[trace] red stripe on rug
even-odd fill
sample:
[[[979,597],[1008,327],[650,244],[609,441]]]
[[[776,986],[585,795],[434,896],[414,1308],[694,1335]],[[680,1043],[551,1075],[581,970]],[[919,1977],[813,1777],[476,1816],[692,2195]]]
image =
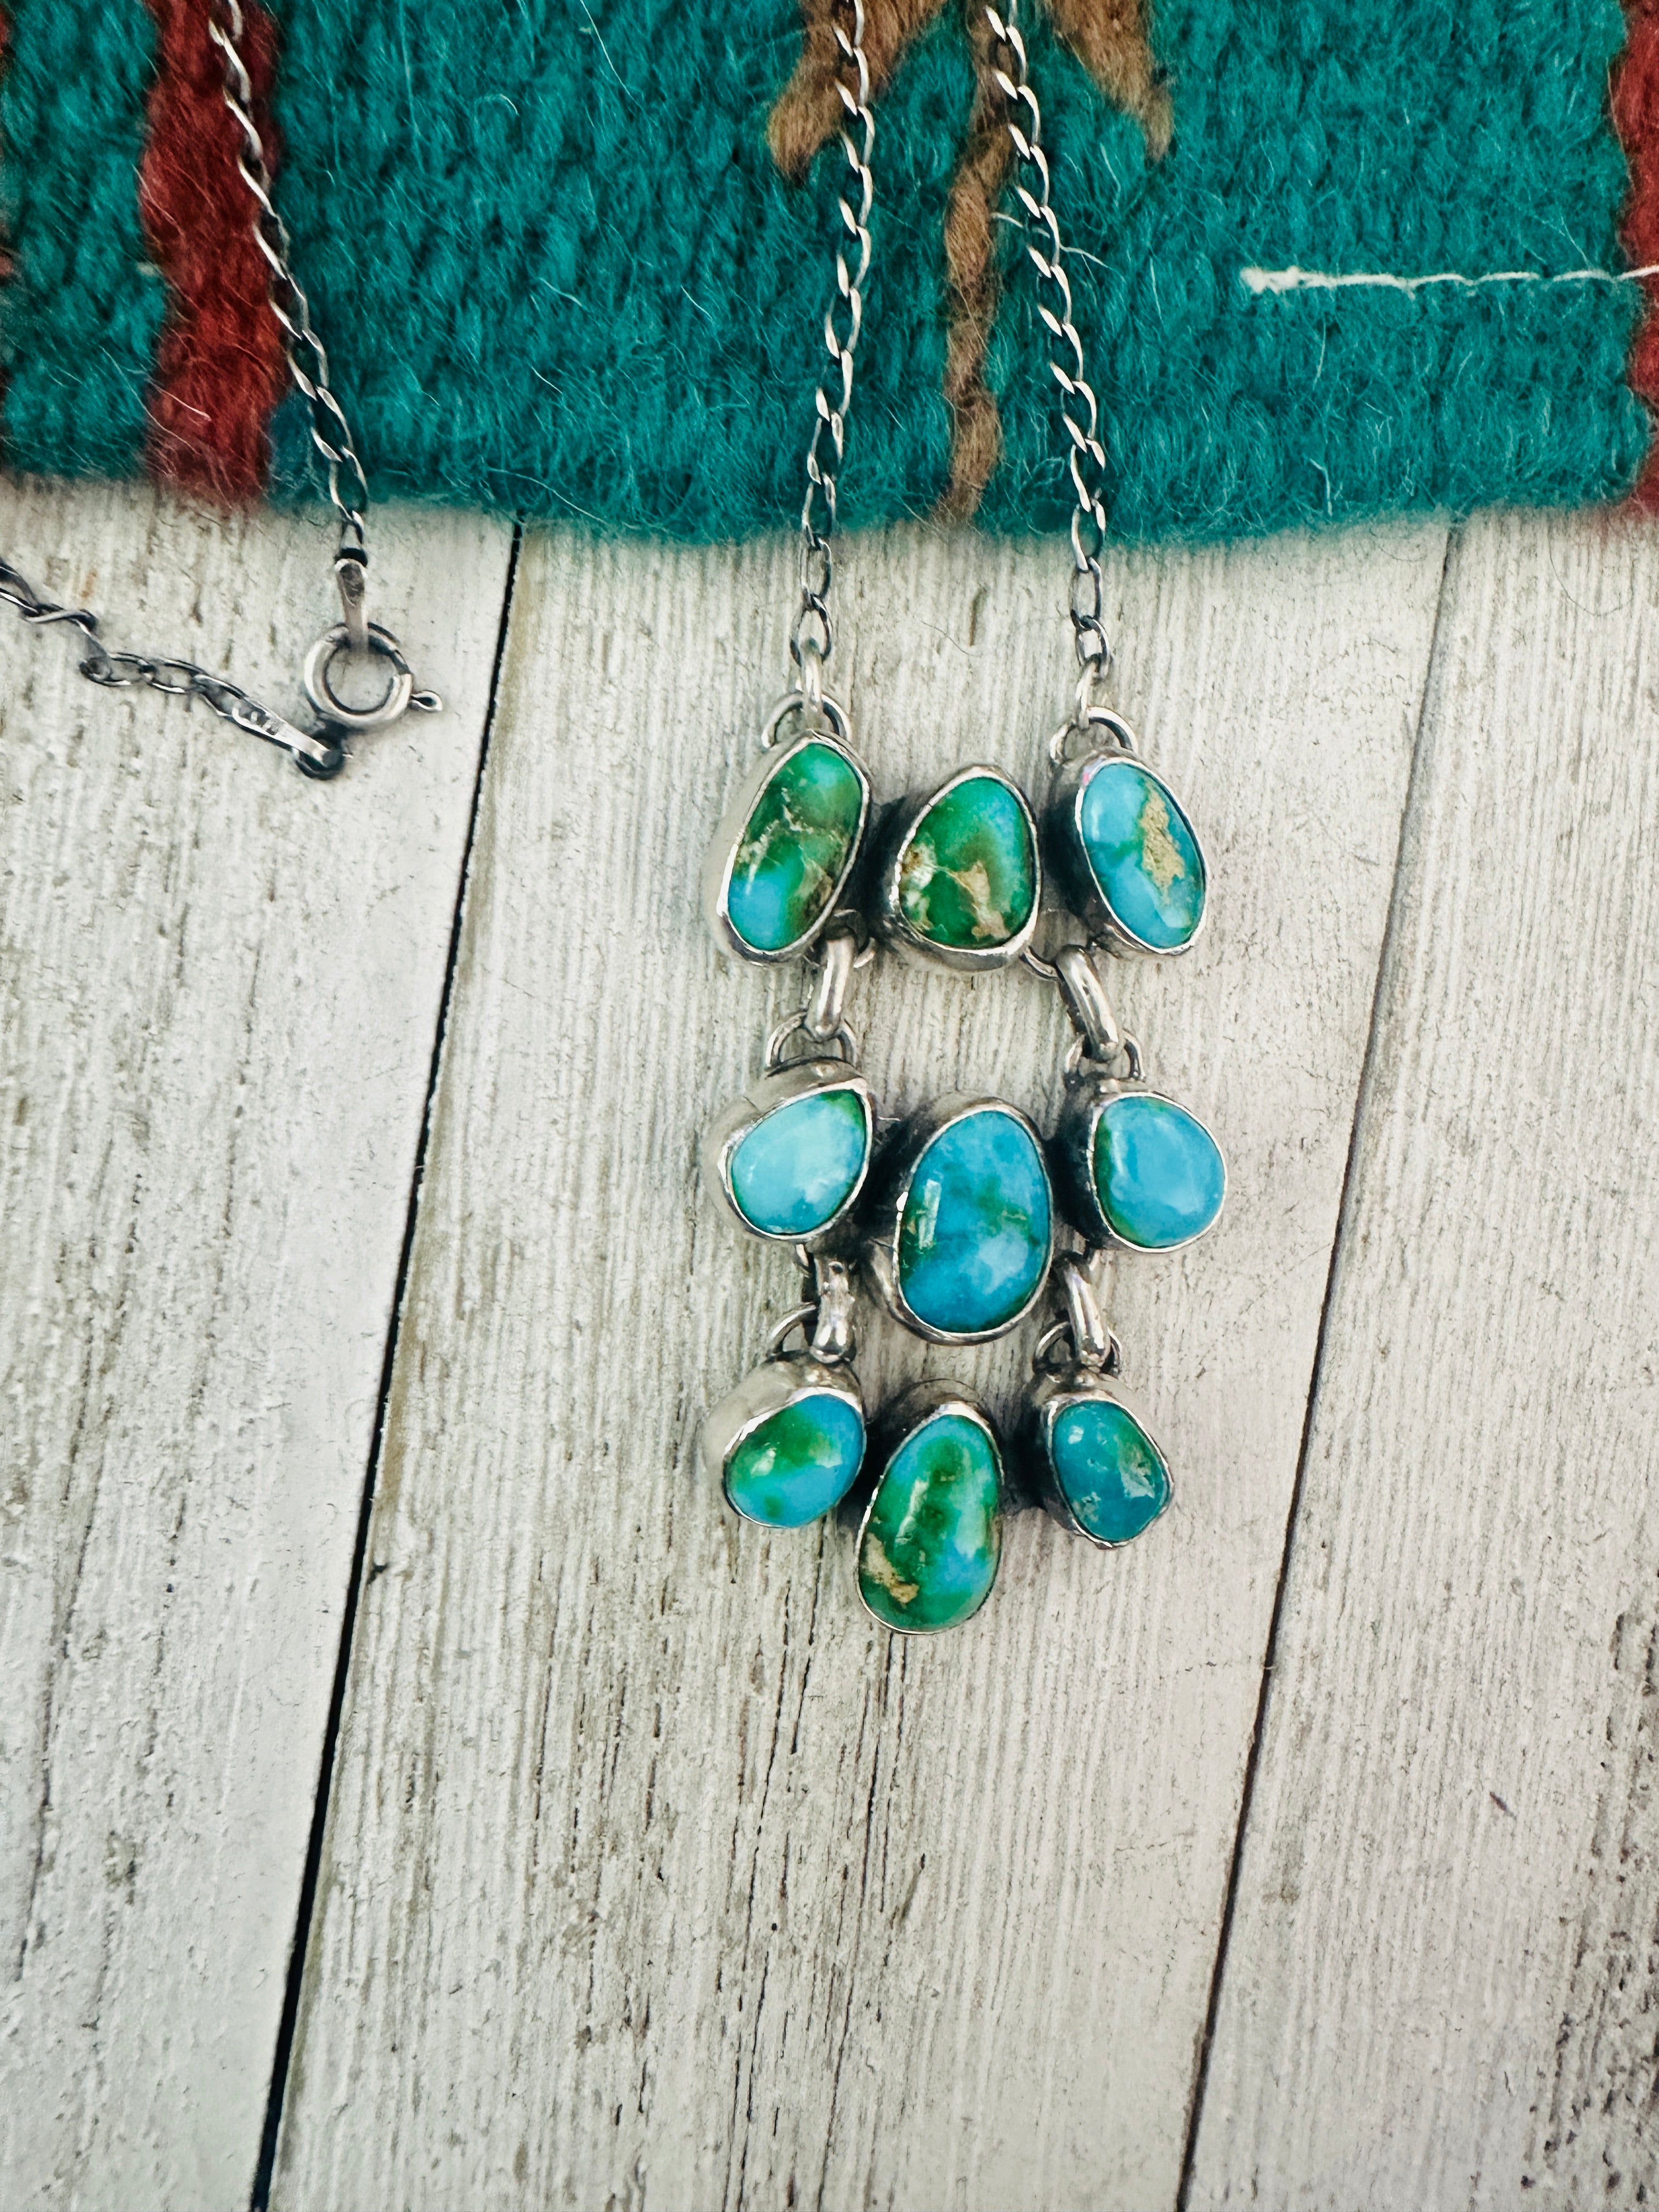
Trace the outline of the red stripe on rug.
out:
[[[270,473],[269,421],[286,386],[280,332],[269,303],[266,267],[251,233],[252,204],[237,166],[242,136],[225,105],[223,58],[209,36],[210,8],[198,0],[146,0],[157,27],[157,78],[148,104],[149,133],[140,174],[140,207],[149,240],[170,289],[171,313],[158,348],[149,459],[153,473],[181,488],[229,502],[258,496]],[[275,78],[275,22],[256,0],[243,0],[243,55],[254,89],[254,115],[273,169],[276,155],[268,102]]]
[[[1625,0],[1628,42],[1612,79],[1612,116],[1629,164],[1631,188],[1620,234],[1636,267],[1659,264],[1659,0]],[[1641,282],[1649,304],[1632,344],[1627,374],[1631,386],[1659,420],[1659,278],[1644,278]],[[1659,511],[1659,443],[1651,447],[1632,496],[1632,503],[1647,511]]]

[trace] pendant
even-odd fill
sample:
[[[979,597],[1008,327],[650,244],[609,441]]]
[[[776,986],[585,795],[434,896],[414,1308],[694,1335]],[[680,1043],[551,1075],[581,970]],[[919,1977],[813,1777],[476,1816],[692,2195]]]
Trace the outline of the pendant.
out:
[[[963,1345],[994,1339],[1017,1327],[1039,1298],[1048,1274],[1054,1243],[1054,1200],[1043,1146],[1028,1116],[999,1099],[953,1093],[915,1114],[890,1140],[873,1175],[861,1250],[866,1276],[889,1312],[910,1331],[934,1343]]]
[[[1066,1095],[1049,1151],[1066,1216],[1091,1246],[1158,1253],[1177,1251],[1212,1229],[1222,1210],[1226,1191],[1225,1163],[1217,1141],[1196,1115],[1140,1080],[1139,1050],[1131,1050],[1128,1073],[1118,1075],[1085,1060],[1066,1076]]]
[[[816,1247],[835,1237],[853,1214],[867,1176],[875,1136],[876,1110],[870,1086],[860,1072],[842,1059],[824,1057],[803,1060],[767,1071],[714,1122],[703,1140],[705,1178],[743,1230],[769,1240]]]
[[[1167,781],[1140,761],[1129,726],[1109,709],[1095,708],[1089,712],[1090,749],[1074,759],[1057,753],[1058,771],[1044,814],[1044,840],[1052,871],[1067,904],[1098,940],[1114,952],[1176,956],[1189,949],[1201,929],[1206,904],[1207,869],[1195,830]],[[1098,727],[1110,733],[1108,743],[1093,738]]]
[[[797,1528],[836,1510],[860,1474],[866,1455],[866,1427],[861,1389],[852,1365],[854,1291],[846,1267],[831,1260],[817,1263],[814,1298],[789,1315],[775,1332],[767,1358],[707,1417],[699,1442],[705,1468],[719,1479],[727,1504],[742,1518],[774,1528]],[[792,1331],[811,1321],[813,1328],[806,1350],[790,1353],[781,1349]]]
[[[1068,1312],[1040,1341],[1032,1365],[1040,1378],[1029,1397],[1021,1439],[1022,1472],[1030,1488],[1060,1526],[1103,1548],[1117,1548],[1134,1540],[1168,1509],[1174,1492],[1167,1462],[1139,1418],[1114,1387],[1121,1361],[1117,1340],[1103,1326],[1085,1262],[1077,1255],[1066,1254],[1054,1270]]]
[[[886,939],[915,957],[960,971],[972,972],[1004,966],[1021,957],[1036,928],[1042,888],[1037,827],[1026,796],[1007,775],[992,766],[973,765],[963,769],[929,794],[911,793],[887,811],[877,836],[870,871],[871,925]]]
[[[854,1557],[857,1590],[864,1607],[880,1625],[900,1633],[933,1632],[961,1626],[981,1607],[994,1584],[1001,1558],[1004,1474],[1001,1448],[994,1426],[975,1398],[942,1382],[913,1385],[884,1414],[872,1462],[877,1471],[860,1520]]]
[[[750,962],[774,965],[798,957],[810,947],[835,913],[856,865],[871,807],[869,773],[851,747],[846,716],[830,699],[822,701],[822,726],[807,726],[781,741],[775,735],[784,714],[802,708],[793,694],[775,708],[763,732],[763,753],[724,816],[711,844],[703,874],[704,904],[720,946]]]

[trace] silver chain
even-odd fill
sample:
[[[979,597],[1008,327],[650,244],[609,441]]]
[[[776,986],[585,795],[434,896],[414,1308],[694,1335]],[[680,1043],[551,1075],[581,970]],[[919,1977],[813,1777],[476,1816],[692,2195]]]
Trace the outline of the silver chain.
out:
[[[1014,187],[1025,217],[1026,251],[1050,297],[1038,295],[1038,312],[1051,340],[1049,367],[1062,394],[1062,414],[1070,441],[1069,466],[1075,497],[1070,532],[1073,565],[1069,605],[1079,667],[1079,712],[1086,711],[1115,657],[1103,628],[1103,587],[1099,557],[1106,538],[1105,457],[1098,435],[1100,412],[1097,397],[1085,375],[1083,345],[1075,321],[1060,232],[1050,197],[1050,172],[1041,142],[1042,112],[1029,79],[1025,46],[1016,21],[1018,0],[1006,0],[1005,15],[988,6],[984,14],[995,47],[992,74],[1007,106],[1006,125],[1017,156],[1035,180],[1035,191],[1021,176]]]
[[[837,401],[820,385],[817,391],[814,426],[805,459],[806,489],[801,515],[800,600],[792,632],[789,650],[807,700],[816,706],[822,696],[822,668],[834,645],[827,601],[834,571],[830,541],[836,523],[836,478],[844,457],[846,422],[853,390],[855,352],[861,330],[864,287],[872,259],[868,223],[874,194],[870,160],[875,132],[866,54],[864,0],[843,0],[851,21],[850,33],[838,20],[832,27],[841,61],[836,84],[845,117],[839,137],[849,174],[838,201],[840,218],[855,249],[855,266],[849,268],[845,244],[836,246],[836,290],[824,317],[824,344],[840,379]],[[821,495],[824,513],[822,530],[816,516]]]
[[[89,648],[78,670],[89,681],[106,688],[146,687],[170,696],[202,699],[217,714],[237,727],[284,748],[307,774],[323,778],[333,775],[343,763],[343,753],[338,733],[320,736],[301,731],[260,704],[228,679],[181,659],[110,652],[100,639],[98,617],[87,610],[66,607],[42,599],[17,569],[0,556],[0,599],[15,606],[26,623],[34,626],[65,625],[79,632]]]
[[[254,204],[252,233],[270,272],[269,298],[281,330],[290,378],[310,407],[312,441],[326,464],[329,496],[342,521],[335,570],[343,619],[317,639],[304,661],[303,687],[326,727],[322,733],[303,732],[225,678],[179,658],[111,652],[102,641],[97,616],[45,599],[15,566],[0,556],[0,596],[31,626],[64,625],[78,632],[88,647],[78,672],[102,688],[145,687],[169,696],[200,699],[231,725],[284,748],[307,775],[326,778],[344,761],[343,732],[385,727],[408,710],[437,711],[442,704],[435,694],[418,690],[396,636],[367,617],[366,594],[368,483],[346,416],[330,384],[327,355],[312,325],[307,300],[292,270],[290,236],[271,199],[271,175],[252,112],[253,87],[241,51],[245,31],[240,0],[213,0],[208,33],[225,62],[224,102],[243,137],[238,169]],[[364,653],[390,664],[391,678],[383,699],[370,708],[354,708],[336,691],[332,672],[340,658]]]
[[[208,34],[224,58],[223,100],[243,139],[238,170],[254,204],[252,234],[269,270],[269,302],[283,332],[285,354],[293,383],[310,405],[312,441],[326,464],[329,495],[342,521],[341,554],[366,562],[366,513],[369,498],[368,483],[346,416],[331,386],[328,357],[311,321],[308,301],[291,265],[292,240],[271,198],[272,179],[262,138],[252,115],[253,87],[241,52],[244,22],[240,0],[216,0]]]

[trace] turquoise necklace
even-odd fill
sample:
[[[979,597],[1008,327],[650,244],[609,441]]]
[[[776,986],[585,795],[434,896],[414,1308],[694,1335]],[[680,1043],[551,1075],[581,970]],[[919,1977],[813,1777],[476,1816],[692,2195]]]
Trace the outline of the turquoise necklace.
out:
[[[902,1633],[950,1629],[977,1613],[995,1585],[1006,1511],[1040,1502],[1068,1532],[1109,1550],[1136,1539],[1168,1508],[1173,1489],[1167,1460],[1118,1386],[1121,1350],[1099,1312],[1097,1264],[1107,1252],[1170,1253],[1213,1227],[1226,1192],[1221,1150],[1194,1114],[1146,1083],[1139,1042],[1121,1029],[1101,977],[1097,956],[1171,957],[1188,951],[1205,922],[1208,872],[1187,810],[1101,693],[1113,659],[1103,624],[1105,468],[1015,6],[984,12],[1020,179],[1015,186],[1062,407],[1073,488],[1071,616],[1080,669],[1075,708],[1049,744],[1054,775],[1041,817],[1004,770],[981,763],[876,811],[846,711],[825,690],[836,500],[870,258],[872,119],[863,0],[843,0],[835,23],[846,176],[826,346],[836,373],[817,394],[801,521],[800,601],[791,640],[792,684],[763,724],[761,755],[717,831],[704,874],[705,908],[722,949],[756,964],[805,963],[805,1002],[768,1038],[760,1076],[708,1133],[704,1170],[717,1199],[742,1231],[794,1250],[806,1274],[806,1296],[774,1329],[763,1361],[705,1420],[702,1456],[737,1515],[770,1528],[798,1528],[833,1512],[851,1525],[857,1593],[875,1620]],[[853,975],[881,948],[963,974],[1024,963],[1055,986],[1076,1032],[1053,1134],[1006,1100],[967,1092],[937,1098],[891,1127],[882,1122],[845,1010]],[[869,1421],[854,1363],[860,1287],[906,1329],[941,1346],[981,1344],[1019,1328],[1048,1295],[1055,1312],[1035,1346],[1032,1384],[1007,1438],[973,1393],[943,1381],[913,1385]],[[1047,959],[1035,950],[1047,884],[1049,915],[1069,914],[1081,929]]]

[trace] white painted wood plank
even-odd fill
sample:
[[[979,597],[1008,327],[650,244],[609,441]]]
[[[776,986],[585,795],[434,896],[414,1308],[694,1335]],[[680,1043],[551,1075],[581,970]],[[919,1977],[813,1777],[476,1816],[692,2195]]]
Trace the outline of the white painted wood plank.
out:
[[[1126,702],[1191,798],[1218,860],[1213,932],[1188,962],[1120,971],[1119,997],[1158,1075],[1213,1119],[1231,1150],[1236,1196],[1220,1233],[1181,1261],[1123,1273],[1116,1311],[1130,1375],[1177,1468],[1177,1508],[1144,1545],[1109,1562],[1030,1516],[1013,1528],[993,1603],[961,1634],[905,1644],[873,1632],[851,1592],[844,1537],[738,1529],[692,1469],[700,1413],[757,1357],[793,1272],[727,1237],[693,1182],[698,1131],[741,1083],[788,990],[716,958],[693,903],[703,840],[751,754],[757,705],[781,660],[794,556],[784,544],[704,553],[532,538],[522,569],[436,1109],[273,2203],[289,2209],[580,2204],[1146,2207],[1173,2199],[1380,948],[1445,541],[1425,528],[1111,563]],[[887,791],[982,755],[1032,775],[1069,684],[1060,553],[906,532],[847,548],[840,650],[867,751]],[[884,970],[854,1009],[890,1108],[970,1080],[1049,1109],[1066,1033],[1055,1005],[1026,974],[964,981]],[[872,1325],[867,1384],[928,1368],[980,1382],[1006,1407],[1030,1344],[928,1357]]]
[[[1315,1417],[1263,1749],[1221,1994],[1191,2203],[1384,2211],[1650,2203],[1659,2192],[1653,2025],[1659,2002],[1659,1823],[1652,1793],[1659,1452],[1659,1146],[1658,547],[1650,526],[1507,518],[1473,523],[1453,553],[1402,867],[1400,900]]]
[[[28,634],[0,607],[0,2193],[10,2207],[245,2206],[256,2160],[473,789],[507,557],[507,532],[476,520],[402,515],[376,530],[377,593],[450,712],[367,742],[335,783],[307,783],[282,755],[178,702],[92,690],[62,633]],[[50,594],[105,610],[116,641],[187,653],[291,708],[299,653],[327,617],[329,538],[319,520],[205,517],[135,488],[46,488],[0,485],[0,543]]]

